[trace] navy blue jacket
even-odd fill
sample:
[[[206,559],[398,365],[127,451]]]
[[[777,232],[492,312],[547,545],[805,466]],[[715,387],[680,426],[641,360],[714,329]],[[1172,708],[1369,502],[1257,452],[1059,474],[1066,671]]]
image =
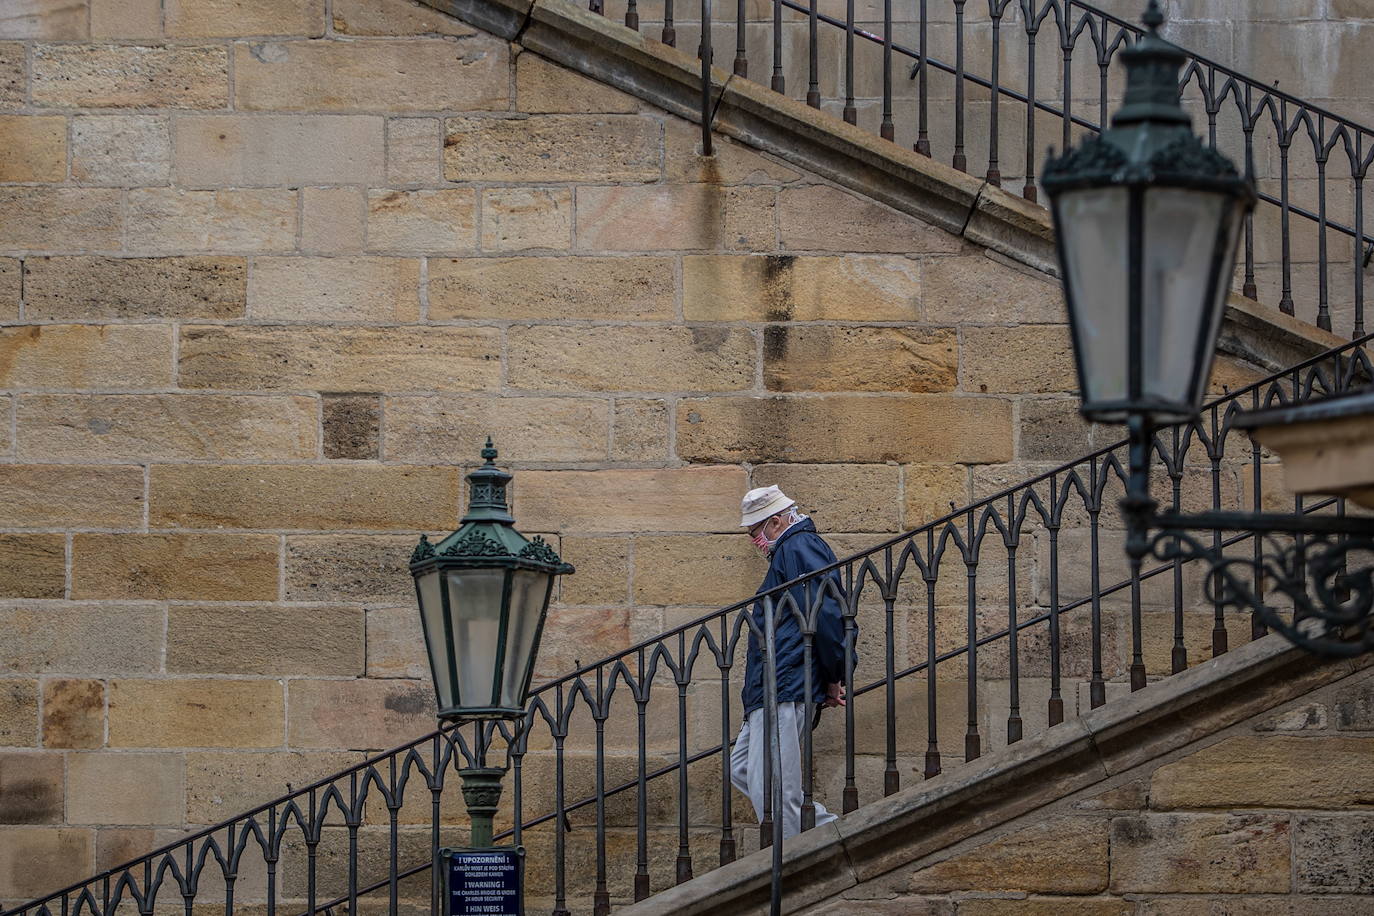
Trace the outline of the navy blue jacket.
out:
[[[772,552],[768,572],[758,592],[763,592],[835,562],[836,556],[818,533],[813,522],[806,518],[782,534]],[[845,682],[845,664],[842,607],[833,595],[827,594],[823,599],[812,644],[812,700],[819,705],[826,697],[826,684]],[[779,702],[805,702],[804,648],[801,627],[789,608],[779,608],[775,597],[776,654]],[[741,696],[745,715],[764,706],[763,678],[766,666],[762,643],[752,630],[749,635],[745,677]],[[833,570],[825,576],[788,589],[801,612],[807,613],[822,578],[840,585],[839,570]],[[763,607],[760,601],[751,611],[761,632],[764,624]]]

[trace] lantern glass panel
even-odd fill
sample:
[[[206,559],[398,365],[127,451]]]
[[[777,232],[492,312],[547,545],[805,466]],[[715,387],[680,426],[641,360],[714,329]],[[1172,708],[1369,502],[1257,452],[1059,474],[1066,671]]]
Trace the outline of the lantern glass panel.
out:
[[[431,666],[439,709],[451,708],[456,702],[453,689],[453,673],[448,641],[446,634],[444,606],[441,590],[441,574],[436,567],[416,578],[422,625]]]
[[[1120,402],[1128,397],[1127,311],[1129,303],[1129,190],[1121,187],[1105,187],[1062,192],[1057,198],[1057,223],[1067,272],[1065,281],[1084,391],[1084,405],[1102,402]]]
[[[1142,397],[1146,404],[1175,406],[1159,419],[1179,419],[1194,412],[1193,393],[1201,391],[1211,367],[1213,350],[1202,336],[1212,329],[1211,315],[1217,302],[1211,286],[1218,255],[1218,241],[1224,219],[1228,216],[1230,196],[1193,189],[1163,187],[1146,190],[1143,203],[1144,241],[1142,253]],[[1231,274],[1226,268],[1217,280],[1225,288]]]
[[[507,572],[500,568],[448,569],[447,582],[453,633],[453,650],[459,693],[456,705],[467,707],[485,707],[495,705],[495,680],[503,594]]]
[[[499,706],[512,709],[523,708],[525,699],[523,692],[528,682],[526,676],[535,659],[535,641],[544,612],[551,574],[525,570],[518,570],[513,573],[506,643],[506,661],[503,671]]]

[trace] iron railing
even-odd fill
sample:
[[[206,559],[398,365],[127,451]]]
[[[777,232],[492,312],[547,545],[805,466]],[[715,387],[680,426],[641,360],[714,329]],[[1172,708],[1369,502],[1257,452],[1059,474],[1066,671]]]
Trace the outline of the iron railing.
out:
[[[1264,632],[1255,619],[1229,619],[1197,566],[1177,557],[1129,576],[1121,547],[1124,443],[1116,443],[1008,488],[992,477],[974,481],[987,495],[919,528],[857,552],[829,568],[675,627],[536,688],[521,730],[491,724],[478,736],[439,730],[8,913],[26,916],[97,916],[195,904],[251,905],[275,913],[357,913],[360,905],[428,907],[439,887],[431,862],[436,846],[466,844],[456,766],[480,764],[491,747],[506,754],[510,769],[502,838],[529,848],[529,910],[602,914],[770,843],[775,827],[767,811],[758,830],[730,787],[727,751],[739,725],[735,705],[748,633],[766,637],[771,615],[793,615],[807,634],[825,594],[840,599],[844,610],[850,702],[804,738],[804,828],[813,824],[816,800],[843,812],[1060,722]],[[1159,431],[1151,453],[1153,470],[1172,509],[1246,509],[1282,501],[1273,462],[1232,426],[1240,410],[1309,400],[1370,385],[1374,374],[1367,348],[1372,335],[1219,398],[1193,423]],[[1217,532],[1211,544],[1251,569],[1249,588],[1270,597],[1258,532]],[[1343,513],[1341,501],[1296,499],[1298,512]]]
[[[731,70],[736,77],[768,74],[768,85],[962,171],[974,171],[995,185],[1017,185],[1025,199],[1038,200],[1037,169],[1051,143],[1064,148],[1104,124],[1120,93],[1122,75],[1114,64],[1119,53],[1143,33],[1136,25],[1079,0],[858,0],[874,21],[856,20],[856,0],[736,0],[733,21],[713,22],[711,0],[702,0],[699,21],[674,19],[674,0],[628,1],[623,13],[626,26],[656,32],[665,43],[696,42],[702,65],[702,125],[708,124],[724,79],[708,77],[714,47],[735,47]],[[1182,100],[1212,144],[1237,162],[1257,183],[1261,204],[1248,219],[1235,284],[1239,292],[1354,339],[1365,334],[1366,277],[1374,249],[1365,224],[1365,183],[1374,154],[1374,130],[1190,51],[1179,86]],[[590,10],[609,14],[603,0],[590,0]],[[703,141],[709,154],[710,130],[703,127]]]

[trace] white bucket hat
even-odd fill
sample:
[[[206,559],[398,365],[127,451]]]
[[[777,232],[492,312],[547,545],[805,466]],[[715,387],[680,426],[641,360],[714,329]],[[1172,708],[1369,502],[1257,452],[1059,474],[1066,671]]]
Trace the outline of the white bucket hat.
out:
[[[742,514],[741,527],[748,528],[766,519],[795,505],[795,501],[786,496],[777,485],[751,489],[743,497],[741,510]]]

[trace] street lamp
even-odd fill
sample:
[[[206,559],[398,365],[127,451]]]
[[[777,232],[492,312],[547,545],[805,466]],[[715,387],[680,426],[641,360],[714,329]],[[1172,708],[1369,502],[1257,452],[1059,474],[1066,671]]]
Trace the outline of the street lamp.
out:
[[[1192,132],[1190,118],[1180,105],[1178,75],[1186,55],[1157,34],[1164,20],[1157,1],[1151,0],[1142,20],[1148,31],[1121,55],[1128,74],[1125,98],[1109,129],[1045,163],[1041,179],[1050,201],[1084,415],[1089,421],[1128,424],[1129,474],[1122,509],[1127,528],[1126,549],[1136,581],[1144,557],[1203,560],[1211,572],[1213,597],[1221,605],[1248,609],[1296,643],[1325,654],[1352,655],[1374,648],[1370,618],[1374,597],[1368,568],[1353,575],[1346,569],[1346,557],[1374,546],[1374,526],[1366,519],[1233,512],[1159,513],[1149,491],[1149,457],[1157,425],[1195,421],[1199,414],[1210,374],[1233,270],[1240,230],[1257,197],[1251,180]],[[1263,568],[1237,571],[1236,563],[1188,532],[1240,530],[1255,535],[1302,535],[1266,554]],[[1298,612],[1289,621],[1254,584],[1267,574]],[[1130,670],[1133,690],[1145,686],[1145,666],[1137,653]]]

